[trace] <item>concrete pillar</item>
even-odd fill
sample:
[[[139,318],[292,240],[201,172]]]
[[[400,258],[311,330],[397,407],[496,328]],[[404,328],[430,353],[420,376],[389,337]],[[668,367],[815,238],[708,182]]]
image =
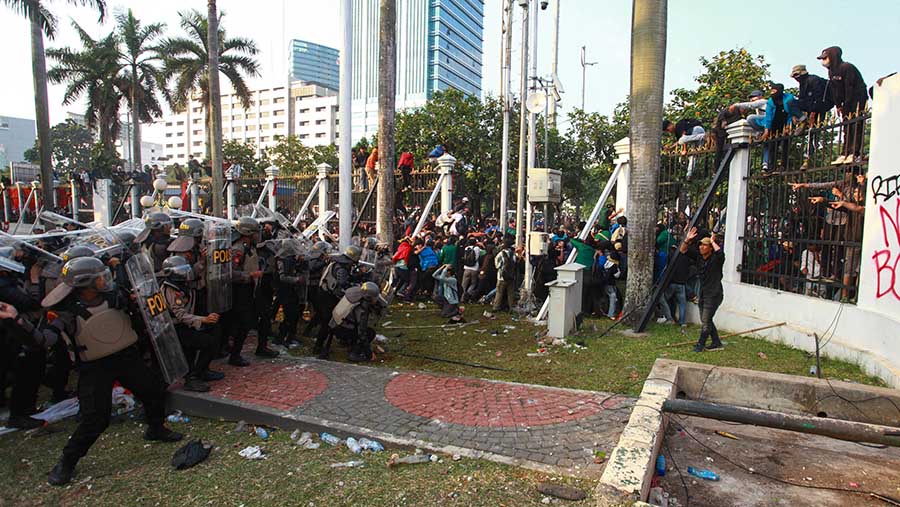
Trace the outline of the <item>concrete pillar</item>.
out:
[[[9,223],[10,219],[11,209],[8,195],[6,186],[0,183],[0,192],[2,192],[3,208],[4,223]]]
[[[621,164],[621,168],[618,176],[616,189],[615,206],[616,209],[624,209],[627,216],[628,204],[628,189],[630,185],[630,139],[626,137],[614,143],[614,147],[616,154],[615,164]]]
[[[724,245],[725,255],[725,263],[723,269],[723,280],[735,283],[740,283],[740,273],[737,269],[741,263],[743,248],[743,237],[746,221],[747,179],[750,163],[750,148],[738,148],[732,159],[729,170],[727,204]],[[743,119],[731,124],[727,127],[728,139],[733,144],[749,142],[753,131],[748,122]]]
[[[112,220],[114,211],[113,207],[111,187],[112,183],[110,179],[99,179],[94,182],[93,189],[93,204],[94,220],[106,227],[112,226]]]
[[[452,175],[456,160],[452,155],[446,153],[438,158],[438,172],[445,175],[442,182],[441,189],[441,213],[444,214],[452,209]]]
[[[142,212],[140,202],[140,190],[136,182],[132,179],[130,191],[131,207],[131,214],[132,218],[139,218],[142,216]]]
[[[190,202],[190,209],[192,213],[200,213],[199,198],[199,185],[193,178],[189,178],[188,187]]]
[[[317,180],[319,181],[318,194],[318,200],[319,216],[320,216],[329,210],[329,185],[328,176],[333,167],[326,163],[322,163],[317,166]]]
[[[265,169],[267,183],[266,184],[266,189],[268,196],[268,206],[271,212],[275,212],[277,207],[276,196],[277,182],[277,178],[280,172],[279,168],[273,165]]]
[[[59,181],[55,179],[52,182],[52,196],[53,201],[52,203],[54,209],[59,207],[58,195]]]
[[[78,186],[74,179],[70,179],[71,205],[72,219],[77,221],[79,218],[79,205]]]
[[[17,194],[17,200],[18,212],[20,218],[23,212],[23,206],[22,183],[18,181],[15,183]]]
[[[228,179],[226,180],[227,186],[226,198],[227,216],[228,220],[237,220],[236,216],[237,212],[236,208],[237,204],[236,190],[237,180],[233,179],[229,171],[228,175]]]

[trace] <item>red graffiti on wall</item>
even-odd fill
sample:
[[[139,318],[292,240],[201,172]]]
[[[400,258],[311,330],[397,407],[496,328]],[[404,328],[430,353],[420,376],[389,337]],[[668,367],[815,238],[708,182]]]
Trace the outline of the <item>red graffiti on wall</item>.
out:
[[[876,298],[880,299],[891,294],[900,302],[900,293],[897,286],[898,270],[900,266],[900,199],[894,199],[895,208],[892,215],[888,208],[883,204],[878,204],[878,212],[882,227],[884,248],[876,250],[872,256],[875,265],[876,283]],[[892,248],[891,238],[894,238],[896,247]]]

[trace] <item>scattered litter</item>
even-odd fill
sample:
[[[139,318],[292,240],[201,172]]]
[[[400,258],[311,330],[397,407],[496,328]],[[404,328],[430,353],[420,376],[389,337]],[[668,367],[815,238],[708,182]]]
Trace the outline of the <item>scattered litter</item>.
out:
[[[720,480],[719,476],[715,473],[711,471],[707,470],[699,470],[692,467],[687,467],[687,473],[698,478],[711,481],[718,481]]]
[[[329,466],[332,468],[350,468],[361,467],[365,465],[364,461],[353,460],[355,461],[350,461],[338,463],[334,463]]]
[[[348,437],[345,442],[347,447],[351,452],[355,454],[359,454],[362,452],[362,448],[357,440],[353,437]]]
[[[488,331],[486,330],[488,329],[475,329],[476,332],[482,334]]]
[[[382,324],[383,327],[388,327],[394,322],[392,321],[387,321]]]
[[[255,429],[255,434],[259,437],[264,440],[268,440],[269,435],[268,431],[265,428],[257,426]]]
[[[496,351],[495,356],[497,357],[501,357],[502,355],[502,351]]]
[[[410,313],[406,313],[405,316],[405,317],[409,318],[407,317],[410,317]]]
[[[484,311],[483,314],[483,316],[489,319],[494,319],[496,318],[494,314],[488,311]]]
[[[740,440],[738,437],[730,433],[723,431],[715,431],[716,434],[720,436],[734,440]]]
[[[238,452],[240,453],[238,454],[248,460],[258,460],[267,459],[265,451],[258,446],[249,446]]]
[[[664,477],[666,473],[666,460],[664,455],[659,454],[657,458],[656,465],[656,474],[661,477]]]
[[[388,338],[385,336],[381,334],[377,334],[375,338],[375,341],[379,343],[386,343],[388,342]]]
[[[296,430],[291,434],[291,439],[294,443],[294,445],[300,446],[307,450],[318,449],[321,444],[313,441],[313,437],[311,433],[307,432],[300,434],[300,430]]]
[[[765,360],[767,359],[767,355],[763,352],[761,351],[757,353],[757,355],[760,359]]]
[[[526,356],[529,357],[542,357],[548,355],[548,353],[546,349],[542,348],[537,350],[539,351],[532,353],[527,353]]]
[[[421,310],[422,309],[426,309],[427,307],[424,303],[420,302],[419,304],[418,302],[417,308]]]
[[[537,488],[540,493],[549,496],[566,500],[579,501],[587,498],[587,493],[583,490],[573,487],[560,484],[556,484],[548,482],[543,482],[538,484]]]
[[[327,432],[320,433],[320,439],[327,444],[334,446],[340,445],[343,440]]]
[[[233,433],[243,433],[246,429],[247,424],[244,420],[240,420],[235,427],[233,431]]]
[[[669,495],[660,487],[654,487],[650,489],[648,501],[652,505],[660,507],[669,507]]]
[[[425,454],[417,454],[401,457],[397,454],[392,454],[387,464],[389,468],[392,468],[404,464],[418,464],[427,463],[438,460],[436,456]],[[432,458],[436,458],[433,461]]]
[[[372,440],[365,438],[361,438],[358,442],[360,446],[363,450],[367,450],[373,452],[379,452],[384,451],[384,447],[380,442]]]
[[[705,458],[707,462],[713,463],[714,461],[714,459],[708,456]]]
[[[191,420],[186,416],[179,410],[178,410],[171,414],[165,419],[170,423],[187,423]]]
[[[186,444],[180,448],[175,452],[171,461],[172,466],[177,470],[183,470],[194,466],[206,460],[212,449],[212,445],[204,445],[201,439],[197,439]]]
[[[551,502],[551,498],[546,496],[542,498],[541,503],[547,505],[549,505]]]
[[[32,415],[33,418],[43,420],[49,424],[54,423],[77,414],[79,410],[79,404],[78,399],[73,397],[54,404],[43,410],[42,412]]]
[[[457,454],[455,454],[452,456],[452,460],[454,461],[458,461],[461,460],[461,456]]]
[[[515,330],[516,328],[516,326],[508,325],[503,325],[502,328],[506,330]]]
[[[859,488],[860,486],[860,484],[855,482],[850,482],[849,485],[850,487],[855,488]]]
[[[606,461],[607,457],[607,455],[605,451],[595,451],[594,456],[594,463],[599,464],[601,464]]]
[[[568,343],[565,339],[561,338],[554,338],[551,343],[551,345],[556,346],[564,346]]]
[[[479,342],[475,344],[478,346],[483,347],[487,346],[486,345],[486,344],[482,342]]]

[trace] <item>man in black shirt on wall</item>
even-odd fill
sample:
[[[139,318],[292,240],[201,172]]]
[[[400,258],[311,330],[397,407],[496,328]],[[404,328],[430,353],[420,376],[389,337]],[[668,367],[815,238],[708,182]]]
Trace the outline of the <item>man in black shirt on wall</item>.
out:
[[[709,237],[701,239],[698,248],[699,252],[700,274],[701,284],[699,302],[701,325],[701,332],[698,342],[694,348],[694,352],[721,350],[724,348],[721,342],[716,328],[713,321],[714,316],[723,299],[724,294],[721,282],[723,276],[724,254],[715,240],[715,233]],[[698,235],[697,227],[691,229],[680,248],[682,254],[697,256],[696,252],[689,253],[689,246]],[[706,344],[707,338],[711,338],[711,343],[707,348]]]

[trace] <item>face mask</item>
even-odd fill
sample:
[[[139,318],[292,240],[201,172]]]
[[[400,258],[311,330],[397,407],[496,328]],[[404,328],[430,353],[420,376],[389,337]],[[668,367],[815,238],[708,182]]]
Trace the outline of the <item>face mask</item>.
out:
[[[827,58],[822,60],[821,61],[821,65],[826,68],[829,68],[830,61],[831,60]]]

